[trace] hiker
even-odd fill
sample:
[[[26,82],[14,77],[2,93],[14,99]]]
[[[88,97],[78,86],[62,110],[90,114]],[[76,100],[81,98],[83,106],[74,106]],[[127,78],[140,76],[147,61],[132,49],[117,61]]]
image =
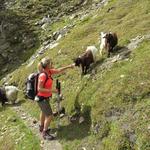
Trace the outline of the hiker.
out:
[[[61,73],[67,69],[75,67],[74,66],[74,64],[69,65],[61,68],[55,69],[53,68],[52,64],[52,60],[47,57],[44,57],[38,65],[39,72],[41,72],[38,78],[38,90],[36,98],[38,98],[38,104],[41,110],[40,119],[40,124],[39,129],[42,134],[43,138],[49,140],[55,139],[54,138],[53,136],[49,134],[49,130],[48,128],[52,119],[53,115],[51,107],[49,101],[50,103],[50,98],[52,97],[52,93],[57,93],[57,91],[56,89],[52,89],[53,80],[51,76],[54,74],[56,74]],[[48,79],[46,80],[47,76],[46,78],[46,74],[48,75]],[[46,81],[46,83],[45,84],[45,79]]]

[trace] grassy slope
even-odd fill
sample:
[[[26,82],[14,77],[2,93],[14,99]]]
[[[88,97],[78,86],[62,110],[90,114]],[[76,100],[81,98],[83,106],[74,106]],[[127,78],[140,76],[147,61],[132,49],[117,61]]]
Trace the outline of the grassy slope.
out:
[[[75,107],[80,107],[83,103],[82,113],[86,116],[88,121],[81,125],[75,124],[70,125],[64,122],[62,129],[59,133],[59,138],[64,145],[64,149],[77,149],[82,146],[91,149],[94,147],[97,149],[141,149],[145,150],[150,147],[150,143],[148,127],[150,114],[149,110],[150,104],[149,92],[150,86],[149,81],[149,45],[150,41],[146,40],[135,50],[130,57],[131,61],[117,63],[112,67],[110,71],[106,71],[102,74],[99,70],[99,66],[96,66],[97,72],[96,77],[96,81],[92,80],[92,78],[88,79],[85,77],[81,79],[79,69],[72,70],[64,75],[60,76],[60,79],[65,82],[62,83],[65,99],[63,103],[69,113],[74,113]],[[54,63],[56,67],[67,64],[72,62],[71,58],[75,57],[83,52],[86,46],[94,44],[98,46],[98,33],[101,31],[116,31],[119,36],[119,45],[122,46],[127,44],[131,38],[149,33],[150,15],[149,8],[150,10],[150,5],[148,0],[142,1],[143,0],[128,1],[116,1],[114,0],[107,6],[101,10],[97,11],[93,16],[87,18],[76,26],[60,43],[58,47],[47,52],[50,57],[55,58]],[[26,69],[23,65],[20,69],[16,70],[11,82],[17,82],[21,88],[23,86],[25,77],[31,72],[35,70],[36,63],[31,67]],[[22,104],[30,113],[37,117],[38,117],[39,111],[36,105],[31,103],[26,103]],[[99,122],[101,128],[99,134],[96,135],[91,132],[91,123]],[[61,49],[62,51],[62,55],[57,56],[57,52]],[[113,7],[111,12],[107,13],[108,8]],[[130,141],[131,136],[135,137],[134,142]],[[112,117],[117,117],[118,118],[111,121]],[[18,74],[23,75],[18,78]],[[123,74],[124,78],[119,77]],[[119,116],[115,115],[119,112]]]
[[[38,138],[33,135],[32,133],[23,123],[9,107],[5,107],[7,108],[1,110],[0,115],[1,120],[0,123],[0,149],[3,150],[10,150],[17,149],[15,150],[28,149],[26,148],[30,149],[28,150],[35,149],[39,150],[40,149],[39,142],[40,142]]]

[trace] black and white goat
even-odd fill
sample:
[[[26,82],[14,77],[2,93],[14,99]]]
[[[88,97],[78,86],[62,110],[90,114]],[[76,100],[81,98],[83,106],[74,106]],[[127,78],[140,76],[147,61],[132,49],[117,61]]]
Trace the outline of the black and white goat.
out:
[[[7,85],[3,88],[5,89],[6,96],[8,100],[8,102],[12,103],[13,105],[16,101],[18,96],[18,92],[22,90],[20,90],[15,86],[11,85]]]
[[[107,33],[101,32],[100,35],[101,42],[100,47],[100,53],[101,57],[104,49],[105,49],[107,53],[107,56],[110,57],[110,53],[113,52],[114,48],[118,43],[118,38],[116,33],[110,33],[112,32]]]
[[[0,87],[0,101],[2,105],[2,106],[6,103],[4,102],[8,102],[8,98],[7,100],[5,89],[2,87]]]
[[[7,101],[8,103],[11,102],[9,103],[14,104],[16,101],[18,96],[18,92],[22,90],[19,90],[16,86],[10,85],[10,86],[6,84],[2,87],[0,87],[0,102],[2,103],[2,107]]]
[[[78,57],[74,60],[75,66],[76,66],[80,67],[81,65],[82,70],[82,74],[86,74],[88,69],[89,69],[90,65],[96,61],[96,56],[98,49],[94,46],[88,46],[84,54]]]

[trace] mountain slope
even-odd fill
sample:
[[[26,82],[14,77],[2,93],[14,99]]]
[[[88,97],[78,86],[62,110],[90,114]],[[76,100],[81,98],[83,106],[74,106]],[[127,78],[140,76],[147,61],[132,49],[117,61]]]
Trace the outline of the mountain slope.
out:
[[[129,50],[130,52],[125,59],[118,60],[102,58],[98,55],[98,62],[92,67],[92,71],[87,75],[81,78],[79,69],[76,68],[60,76],[53,77],[61,79],[62,85],[62,90],[65,99],[62,103],[65,107],[68,114],[71,115],[80,112],[81,116],[84,116],[85,120],[82,124],[78,124],[78,122],[71,124],[67,122],[67,119],[63,119],[61,129],[58,133],[58,138],[63,145],[65,149],[94,149],[98,150],[127,149],[133,149],[148,150],[150,147],[150,132],[149,128],[150,122],[150,102],[149,93],[150,87],[149,64],[150,42],[149,38],[150,32],[149,28],[150,20],[150,4],[148,0],[143,1],[139,0],[131,1],[113,0],[103,7],[94,11],[82,20],[76,20],[74,28],[63,38],[58,41],[59,45],[52,49],[48,49],[45,54],[38,57],[38,59],[33,62],[32,66],[23,65],[8,76],[10,83],[17,84],[20,88],[24,88],[24,82],[28,74],[36,70],[36,66],[39,60],[46,55],[50,56],[53,59],[55,67],[59,67],[71,63],[73,58],[83,53],[88,45],[95,45],[99,47],[98,39],[100,31],[112,31],[117,32],[119,39],[119,46],[123,48],[111,57],[115,59],[119,53],[120,57],[124,52]],[[24,99],[25,103],[21,104],[29,113],[38,118],[39,110],[36,105],[26,101],[20,92],[20,99]],[[127,47],[145,35],[149,35],[139,42],[135,48]],[[51,125],[55,127],[55,122]]]

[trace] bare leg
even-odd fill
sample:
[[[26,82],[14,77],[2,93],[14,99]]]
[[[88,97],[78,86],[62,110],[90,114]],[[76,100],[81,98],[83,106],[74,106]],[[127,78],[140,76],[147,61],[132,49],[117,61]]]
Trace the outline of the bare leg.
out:
[[[52,116],[45,116],[44,127],[44,131],[48,130],[48,128],[52,119]]]
[[[45,118],[45,116],[43,112],[41,112],[40,117],[40,125],[43,126],[44,126]]]
[[[45,116],[44,127],[42,134],[43,134],[43,138],[49,140],[53,140],[55,137],[48,132],[48,128],[52,119],[52,118],[51,114],[50,116]]]

